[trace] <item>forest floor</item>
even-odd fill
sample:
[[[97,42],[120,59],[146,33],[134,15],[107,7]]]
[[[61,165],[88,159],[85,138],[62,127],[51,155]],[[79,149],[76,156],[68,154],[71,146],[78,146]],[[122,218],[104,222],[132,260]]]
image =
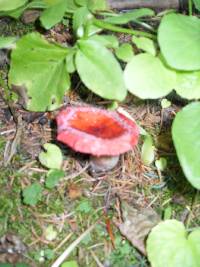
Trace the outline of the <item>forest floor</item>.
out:
[[[132,96],[128,96],[126,100],[120,107],[136,120],[138,124],[153,136],[155,147],[155,160],[164,157],[167,161],[166,171],[160,172],[153,163],[147,167],[141,162],[141,150],[142,142],[132,151],[121,156],[120,161],[115,169],[95,177],[89,172],[88,157],[74,152],[56,142],[56,127],[54,119],[56,113],[34,113],[25,111],[19,103],[10,104],[6,101],[8,65],[1,60],[0,72],[0,224],[0,263],[7,262],[13,263],[20,262],[26,262],[31,266],[49,266],[68,248],[92,225],[97,224],[91,232],[72,251],[67,260],[74,260],[82,267],[103,267],[145,267],[149,266],[145,256],[139,253],[130,242],[134,237],[129,237],[129,241],[121,233],[118,226],[123,220],[123,210],[126,205],[137,210],[151,208],[162,218],[175,218],[185,223],[191,228],[198,226],[200,222],[200,197],[196,192],[187,182],[181,170],[173,145],[171,137],[171,124],[176,113],[183,104],[176,99],[169,108],[162,108],[160,101],[142,101]],[[47,171],[37,159],[43,144],[48,142],[55,143],[60,146],[64,154],[63,170],[66,175],[55,189],[44,189],[41,199],[35,207],[24,204],[22,192],[25,187],[36,182],[44,184]],[[79,84],[69,95],[68,105],[79,105],[84,102],[90,105],[94,104],[105,108],[110,101],[104,101],[90,93]],[[34,26],[6,19],[1,21],[0,35],[8,35],[17,33],[18,36],[34,30]],[[58,26],[47,33],[58,41],[62,37],[69,38],[69,33],[63,31]],[[143,231],[141,222],[139,232]]]

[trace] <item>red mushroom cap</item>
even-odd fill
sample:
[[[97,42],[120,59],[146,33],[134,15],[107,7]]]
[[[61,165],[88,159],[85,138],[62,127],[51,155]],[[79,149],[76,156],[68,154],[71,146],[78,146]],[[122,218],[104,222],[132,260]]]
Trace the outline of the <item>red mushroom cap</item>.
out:
[[[137,144],[139,135],[139,129],[134,122],[118,112],[114,111],[110,111],[98,108],[90,107],[68,107],[61,111],[56,118],[57,122],[58,130],[57,140],[62,142],[66,144],[76,151],[84,153],[91,154],[97,156],[102,156],[117,155],[121,154],[130,150]]]

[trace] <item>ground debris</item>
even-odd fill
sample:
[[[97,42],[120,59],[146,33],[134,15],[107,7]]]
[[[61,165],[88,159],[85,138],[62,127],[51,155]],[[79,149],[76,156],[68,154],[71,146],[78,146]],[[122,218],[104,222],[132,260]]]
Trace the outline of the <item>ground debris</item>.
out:
[[[137,209],[133,207],[132,207],[125,202],[122,202],[122,210],[123,222],[121,223],[117,223],[117,227],[118,226],[121,233],[131,242],[133,246],[139,250],[142,254],[146,255],[145,242],[145,240],[147,236],[151,230],[160,220],[160,216],[151,208],[150,207],[146,208],[141,208]]]
[[[8,233],[0,238],[0,263],[4,263],[7,262],[15,264],[16,263],[23,257],[21,256],[27,252],[27,248],[23,243],[18,236]]]

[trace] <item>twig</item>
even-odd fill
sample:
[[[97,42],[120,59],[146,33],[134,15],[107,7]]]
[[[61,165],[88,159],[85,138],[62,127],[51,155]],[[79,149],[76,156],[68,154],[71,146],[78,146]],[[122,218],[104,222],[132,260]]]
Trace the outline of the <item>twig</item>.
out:
[[[60,249],[60,246],[61,248],[64,244],[65,243],[70,239],[73,234],[74,233],[71,233],[67,235],[66,238],[63,239],[54,250],[55,253],[58,249]]]
[[[20,144],[22,135],[23,133],[24,124],[20,115],[17,119],[17,127],[16,131],[15,136],[11,145],[5,150],[4,157],[4,166],[6,167],[10,162],[15,154],[17,150],[17,146]]]
[[[71,244],[58,258],[53,264],[51,267],[59,267],[63,262],[75,248],[90,232],[94,229],[98,222],[97,222],[91,226],[84,232],[74,241]]]
[[[8,130],[0,132],[0,135],[5,135],[13,132],[17,132],[16,131],[15,129],[11,129],[9,130]]]
[[[104,267],[104,266],[100,261],[95,253],[91,250],[90,252],[93,258],[98,266],[99,267]]]

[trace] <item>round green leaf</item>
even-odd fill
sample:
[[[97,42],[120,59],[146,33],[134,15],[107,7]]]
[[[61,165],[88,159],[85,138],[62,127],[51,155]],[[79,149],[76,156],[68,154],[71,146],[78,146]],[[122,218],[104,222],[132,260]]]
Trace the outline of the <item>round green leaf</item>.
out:
[[[190,100],[193,99],[199,99],[200,97],[200,71],[197,71],[193,72],[177,72],[177,80],[175,88],[174,88],[178,94],[182,97]]]
[[[41,200],[42,196],[42,186],[38,183],[36,182],[31,185],[26,187],[23,191],[23,199],[24,203],[28,205],[34,206],[38,203],[37,202]]]
[[[144,51],[153,55],[154,57],[156,54],[156,48],[154,43],[153,40],[150,39],[146,37],[139,37],[133,36],[132,38],[132,42],[135,43],[136,46],[140,49]]]
[[[45,183],[45,186],[50,189],[54,188],[57,185],[61,178],[63,178],[65,173],[64,172],[64,171],[57,169],[52,169],[48,171]]]
[[[28,1],[26,0],[0,0],[0,11],[7,11],[16,9],[21,6],[25,4]]]
[[[147,240],[147,251],[148,257],[152,267],[200,267],[200,260],[199,262],[200,254],[200,230],[197,230],[188,235],[182,222],[174,220],[167,220],[160,223],[152,229]]]
[[[140,98],[145,99],[154,99],[162,97],[168,94],[173,88],[175,84],[176,78],[176,74],[172,71],[166,68],[159,58],[155,57],[150,54],[144,53],[133,57],[131,61],[127,65],[124,72],[125,83],[129,91]]]
[[[200,160],[200,152],[199,154],[200,148],[200,103],[196,102],[188,105],[179,112],[177,114],[173,123],[172,131],[172,135],[177,154],[181,165],[183,170],[186,177],[189,181],[195,188],[200,189],[200,170],[199,166]]]
[[[53,110],[57,108],[62,104],[64,95],[70,86],[70,77],[66,70],[65,62],[65,58],[69,50],[58,45],[49,43],[38,33],[30,33],[20,39],[16,44],[16,48],[12,51],[11,58],[11,65],[9,75],[9,84],[13,89],[17,91],[22,98],[25,108],[32,111],[40,111]]]
[[[128,43],[125,43],[123,44],[119,47],[117,48],[115,52],[117,57],[123,61],[127,62],[131,61],[132,57],[133,59],[134,54],[132,46]]]
[[[39,154],[39,159],[41,164],[50,169],[60,169],[62,164],[63,159],[61,150],[60,149],[57,145],[52,144],[48,143],[47,143],[43,145],[44,151]]]
[[[161,51],[167,62],[170,66],[176,69],[183,70],[196,70],[200,69],[200,21],[197,17],[181,15],[182,14],[168,14],[163,18],[159,27],[158,34],[158,39]]]
[[[98,95],[104,98],[117,100],[122,101],[126,96],[126,91],[123,78],[123,73],[119,64],[113,55],[109,50],[99,43],[95,41],[85,40],[87,41],[79,41],[78,46],[79,44],[79,49],[76,55],[76,67],[81,79],[86,86],[92,91]]]

